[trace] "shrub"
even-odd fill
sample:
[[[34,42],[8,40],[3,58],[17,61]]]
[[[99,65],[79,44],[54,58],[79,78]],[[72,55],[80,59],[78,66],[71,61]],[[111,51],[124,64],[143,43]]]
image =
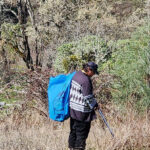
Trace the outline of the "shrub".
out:
[[[74,41],[70,43],[64,44],[57,49],[57,57],[54,65],[58,72],[67,72],[71,70],[73,67],[73,69],[77,69],[79,68],[85,63],[89,61],[94,61],[101,66],[103,66],[100,64],[102,64],[108,60],[111,56],[111,49],[106,41],[97,36],[88,36],[76,41]]]
[[[113,83],[113,87],[112,94],[115,101],[121,103],[119,102],[124,103],[128,102],[137,108],[140,109],[150,106],[150,90],[147,79],[150,73],[150,67],[149,69],[150,60],[149,41],[150,37],[149,32],[149,28],[148,26],[144,26],[137,29],[138,30],[134,33],[133,33],[130,39],[122,40],[118,40],[116,44],[116,51],[113,52],[112,56],[111,67],[109,67],[109,71],[115,78]]]

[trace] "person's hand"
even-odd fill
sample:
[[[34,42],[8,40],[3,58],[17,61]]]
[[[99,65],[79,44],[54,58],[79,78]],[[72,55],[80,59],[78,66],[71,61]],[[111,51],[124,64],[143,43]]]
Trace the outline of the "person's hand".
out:
[[[98,107],[98,103],[97,102],[94,108],[94,110],[97,110],[99,106]]]

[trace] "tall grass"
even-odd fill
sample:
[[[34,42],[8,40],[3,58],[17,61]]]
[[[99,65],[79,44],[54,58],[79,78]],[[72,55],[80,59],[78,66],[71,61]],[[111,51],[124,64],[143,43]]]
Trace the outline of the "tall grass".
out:
[[[43,116],[35,110],[29,110],[24,111],[17,111],[12,115],[2,122],[0,122],[0,149],[3,150],[67,150],[68,148],[69,123],[69,119],[63,123],[54,122]],[[104,113],[116,137],[113,138],[97,113],[97,120],[93,121],[91,129],[89,136],[87,140],[87,145],[86,149],[89,150],[148,150],[150,147],[150,125],[149,127],[150,122],[148,118],[148,114],[146,112],[139,116],[137,112],[130,108],[128,108],[128,111],[123,114],[117,107],[111,106],[112,109],[109,113],[105,112]]]

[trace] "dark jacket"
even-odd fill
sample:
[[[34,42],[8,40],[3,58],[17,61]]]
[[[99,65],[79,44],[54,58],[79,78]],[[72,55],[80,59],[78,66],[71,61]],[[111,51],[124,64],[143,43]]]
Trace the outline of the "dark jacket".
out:
[[[93,90],[92,83],[90,77],[89,77],[81,71],[77,71],[73,78],[71,83],[70,96],[70,116],[74,119],[85,122],[89,122],[94,119],[96,118],[95,111],[91,109],[90,108],[88,104],[87,103],[87,99],[91,104],[94,100],[95,101],[93,94]]]

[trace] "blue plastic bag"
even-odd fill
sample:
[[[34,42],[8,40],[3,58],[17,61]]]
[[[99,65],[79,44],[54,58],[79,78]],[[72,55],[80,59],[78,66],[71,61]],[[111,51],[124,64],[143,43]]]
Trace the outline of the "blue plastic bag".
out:
[[[70,91],[71,81],[75,73],[76,72],[74,72],[67,75],[62,74],[55,77],[51,77],[49,81],[48,94],[49,113],[49,115],[50,119],[61,122],[69,118],[70,114],[69,113],[69,97]]]

